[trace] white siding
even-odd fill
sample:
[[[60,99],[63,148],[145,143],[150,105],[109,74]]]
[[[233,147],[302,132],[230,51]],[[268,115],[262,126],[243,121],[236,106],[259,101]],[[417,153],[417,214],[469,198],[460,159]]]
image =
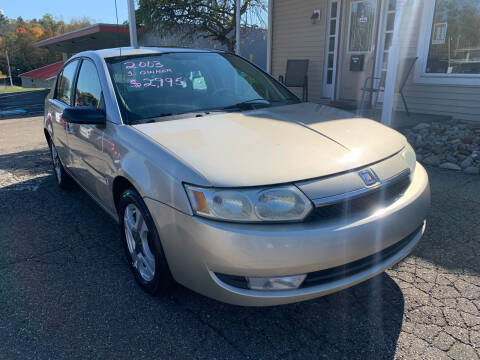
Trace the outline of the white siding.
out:
[[[415,70],[413,70],[404,91],[410,111],[420,113],[447,115],[463,120],[480,121],[480,79],[478,86],[472,86],[427,84],[415,83],[413,74]],[[409,1],[410,6],[406,10],[403,19],[402,29],[408,29],[403,32],[404,36],[401,40],[401,58],[412,57],[417,56],[417,48],[419,44],[420,30],[420,26],[422,19],[423,4],[419,0]],[[403,105],[397,97],[397,110],[404,110]]]
[[[325,41],[326,0],[273,0],[272,65],[272,74],[276,79],[280,75],[285,75],[287,59],[309,59],[309,65],[308,78],[309,82],[309,101],[318,101],[322,96],[322,79],[324,59]],[[321,18],[317,20],[316,24],[312,24],[310,19],[314,10],[321,9]],[[301,96],[301,89],[291,88],[297,95]]]

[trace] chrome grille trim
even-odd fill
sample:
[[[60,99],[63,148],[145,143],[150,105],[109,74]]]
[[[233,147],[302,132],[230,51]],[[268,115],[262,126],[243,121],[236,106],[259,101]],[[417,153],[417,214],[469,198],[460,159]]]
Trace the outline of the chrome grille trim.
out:
[[[378,191],[387,186],[390,186],[403,180],[410,176],[410,169],[406,169],[401,172],[388,179],[378,182],[372,186],[359,189],[345,193],[340,194],[317,199],[312,200],[316,208],[321,207],[358,198],[364,196],[372,194]]]

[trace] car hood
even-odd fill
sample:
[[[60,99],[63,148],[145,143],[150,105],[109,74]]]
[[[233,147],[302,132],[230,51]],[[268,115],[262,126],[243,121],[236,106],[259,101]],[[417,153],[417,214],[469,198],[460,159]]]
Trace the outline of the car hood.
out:
[[[213,186],[224,187],[257,186],[292,182],[325,176],[364,166],[384,159],[400,151],[406,144],[405,136],[372,120],[360,118],[353,118],[353,114],[327,106],[308,103],[288,105],[241,112],[215,113],[207,116],[177,119],[152,123],[134,125],[135,128],[173,153],[206,178]]]

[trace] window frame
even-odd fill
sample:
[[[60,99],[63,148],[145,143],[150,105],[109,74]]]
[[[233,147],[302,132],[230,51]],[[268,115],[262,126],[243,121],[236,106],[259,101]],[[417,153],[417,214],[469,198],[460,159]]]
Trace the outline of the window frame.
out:
[[[57,76],[53,98],[54,99],[68,106],[72,106],[72,100],[74,93],[74,89],[76,86],[76,81],[79,69],[80,59],[78,58],[74,58],[64,64],[61,70]],[[70,103],[67,103],[58,97],[58,89],[60,82],[60,78],[62,75],[64,71],[67,66],[73,63],[73,62],[77,62],[75,70],[72,81],[72,85],[70,91]]]
[[[374,51],[375,35],[377,24],[377,16],[379,3],[375,0],[375,9],[374,20],[372,28],[372,38],[370,42],[368,51],[352,51],[350,48],[351,25],[352,23],[352,10],[353,4],[357,3],[366,2],[370,2],[373,0],[352,0],[349,7],[348,22],[348,29],[346,41],[346,54],[370,54]],[[342,24],[339,25],[342,26]]]
[[[421,26],[418,39],[417,50],[418,60],[414,74],[414,79],[415,83],[424,84],[454,85],[473,86],[479,87],[480,74],[468,74],[452,73],[454,74],[427,73],[426,69],[432,33],[432,29],[434,20],[436,0],[424,0],[423,5]]]
[[[74,86],[72,87],[73,93],[73,101],[71,106],[76,107],[76,92],[78,80],[82,66],[85,61],[87,61],[91,62],[95,69],[97,74],[97,78],[99,82],[101,90],[99,102],[96,108],[96,109],[100,110],[105,111],[105,107],[103,98],[104,96],[104,91],[97,67],[94,61],[91,59],[87,57],[83,57],[79,58],[76,58],[80,60],[80,64],[78,65],[74,79]]]

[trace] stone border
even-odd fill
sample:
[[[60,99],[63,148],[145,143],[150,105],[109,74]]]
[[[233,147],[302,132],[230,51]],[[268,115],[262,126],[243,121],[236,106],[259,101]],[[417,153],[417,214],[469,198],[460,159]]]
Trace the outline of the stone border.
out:
[[[467,174],[480,175],[480,124],[467,123],[454,119],[446,121],[426,123],[428,122],[422,122],[413,127],[402,129],[409,142],[415,149],[418,161],[424,164],[457,171],[462,171]]]

